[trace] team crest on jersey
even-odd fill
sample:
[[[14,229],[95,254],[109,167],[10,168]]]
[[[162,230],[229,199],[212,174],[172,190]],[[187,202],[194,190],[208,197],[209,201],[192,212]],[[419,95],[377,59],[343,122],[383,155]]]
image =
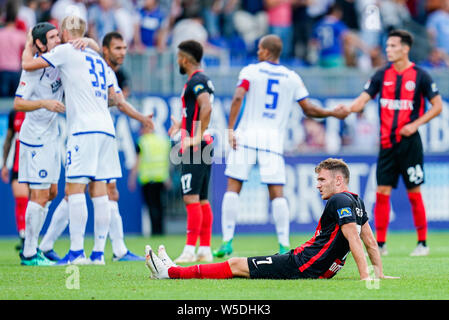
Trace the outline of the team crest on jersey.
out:
[[[407,81],[405,85],[405,87],[408,91],[412,91],[415,90],[416,85],[415,82],[410,80],[411,81]]]
[[[204,89],[204,85],[202,84],[197,84],[193,89],[194,93],[197,94],[200,90]]]
[[[43,178],[47,177],[48,174],[46,170],[43,169],[39,171],[39,175],[42,179]]]
[[[339,218],[349,217],[352,216],[352,211],[350,207],[343,207],[345,208],[337,209],[337,211]]]

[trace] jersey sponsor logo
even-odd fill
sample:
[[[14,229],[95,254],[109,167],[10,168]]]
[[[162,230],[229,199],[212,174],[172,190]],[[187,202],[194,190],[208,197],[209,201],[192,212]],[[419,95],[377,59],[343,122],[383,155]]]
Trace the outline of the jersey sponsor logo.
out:
[[[415,82],[410,80],[411,81],[407,81],[405,85],[406,90],[410,91],[414,91],[416,87],[416,86]]]
[[[391,99],[381,98],[380,100],[380,104],[382,108],[385,108],[391,110],[413,110],[414,106],[414,104],[412,100],[396,99]]]
[[[57,92],[62,85],[62,82],[60,78],[59,77],[56,81],[51,84],[52,92],[53,94]]]
[[[346,207],[338,209],[337,210],[337,211],[339,218],[350,217],[352,216],[352,211],[350,207]]]
[[[194,93],[196,94],[203,89],[204,89],[204,85],[202,84],[197,84],[193,89]]]
[[[384,86],[390,86],[394,84],[394,82],[392,81],[384,81],[383,85],[384,83]]]
[[[20,86],[24,87],[25,85],[26,87],[26,82],[22,81],[20,82]]]
[[[431,86],[431,88],[433,92],[437,92],[438,91],[438,87],[437,87],[436,83],[432,83]]]

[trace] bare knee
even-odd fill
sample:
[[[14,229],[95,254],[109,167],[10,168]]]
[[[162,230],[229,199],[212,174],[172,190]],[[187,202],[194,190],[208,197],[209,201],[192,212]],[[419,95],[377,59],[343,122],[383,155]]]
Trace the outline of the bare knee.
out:
[[[113,182],[107,184],[107,189],[108,197],[110,201],[116,201],[116,203],[119,199],[119,193],[115,182]]]
[[[230,267],[233,276],[249,278],[249,269],[248,265],[247,258],[243,258],[236,257],[232,258],[231,258],[227,261]]]

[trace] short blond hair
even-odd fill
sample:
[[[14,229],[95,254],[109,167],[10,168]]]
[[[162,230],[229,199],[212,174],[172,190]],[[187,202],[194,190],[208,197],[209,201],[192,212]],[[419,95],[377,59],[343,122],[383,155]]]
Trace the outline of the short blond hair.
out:
[[[323,169],[325,169],[333,172],[337,171],[341,173],[345,179],[346,183],[349,183],[350,175],[350,173],[348,165],[341,159],[332,158],[328,158],[328,159],[321,161],[316,167],[314,172],[318,173]]]
[[[68,16],[63,19],[61,23],[61,31],[67,30],[72,36],[83,37],[85,33],[86,29],[86,23],[83,19],[78,16],[74,15],[70,16]]]

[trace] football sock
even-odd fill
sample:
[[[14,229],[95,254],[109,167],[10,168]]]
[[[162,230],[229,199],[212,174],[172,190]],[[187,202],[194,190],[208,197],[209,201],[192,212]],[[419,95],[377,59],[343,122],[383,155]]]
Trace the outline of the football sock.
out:
[[[234,238],[234,233],[239,206],[238,201],[239,201],[239,197],[238,193],[234,192],[227,191],[224,195],[222,203],[222,215],[221,220],[223,237],[223,241],[229,241]]]
[[[121,257],[127,253],[127,248],[124,242],[123,224],[121,215],[120,215],[117,201],[113,201],[109,200],[109,204],[111,212],[109,235],[111,241],[113,254],[117,257]]]
[[[17,229],[19,233],[20,234],[24,234],[26,224],[25,219],[26,211],[28,203],[28,197],[16,197],[15,200],[15,205],[16,203],[15,210],[15,214]]]
[[[25,232],[25,239],[23,253],[24,257],[29,258],[36,254],[36,250],[39,236],[43,223],[45,219],[45,209],[37,203],[29,200],[27,208],[25,219],[26,223]]]
[[[408,195],[412,209],[414,223],[417,233],[418,241],[425,241],[427,234],[427,228],[426,213],[422,196],[420,192],[409,192]]]
[[[289,228],[290,224],[289,217],[289,210],[287,201],[284,197],[280,197],[272,200],[272,211],[276,229],[278,241],[281,245],[288,247],[290,246],[289,239]]]
[[[210,247],[211,241],[212,229],[213,217],[213,213],[211,208],[210,203],[206,203],[202,205],[201,204],[202,218],[202,222],[199,236],[199,240],[200,246]]]
[[[377,242],[386,242],[386,236],[389,222],[390,210],[390,196],[378,193],[376,193],[376,201],[374,209],[376,234]]]
[[[186,205],[187,215],[187,234],[186,245],[195,246],[199,236],[201,228],[202,222],[202,215],[201,204],[199,202]]]
[[[111,212],[109,205],[109,200],[107,195],[103,195],[105,196],[93,197],[92,200],[94,211],[94,244],[93,251],[98,252],[104,252],[106,242],[110,224]]]
[[[184,267],[175,266],[168,269],[168,274],[170,278],[179,279],[190,279],[194,278],[199,279],[228,279],[233,277],[231,269],[228,262],[226,261],[219,263],[203,264]]]
[[[85,195],[83,192],[78,194],[73,194],[68,196],[69,220],[69,226],[70,238],[71,242],[70,249],[71,251],[75,251],[84,250],[84,238],[87,220],[88,212]]]
[[[38,248],[44,252],[52,250],[55,242],[65,229],[69,222],[69,215],[68,202],[64,197],[53,213],[51,220],[46,233],[43,238]]]

